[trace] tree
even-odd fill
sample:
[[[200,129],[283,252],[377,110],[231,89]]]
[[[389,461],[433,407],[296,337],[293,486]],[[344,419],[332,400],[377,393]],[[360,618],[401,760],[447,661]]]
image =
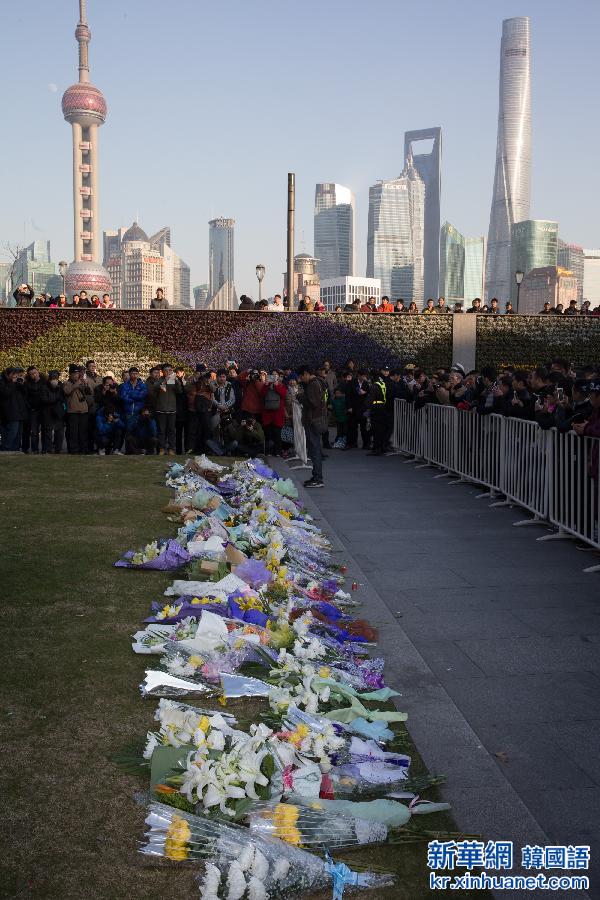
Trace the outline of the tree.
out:
[[[17,268],[17,259],[24,248],[18,243],[5,242],[2,246],[2,251],[4,256],[8,256],[10,260],[10,267],[6,281],[5,287],[6,293],[6,305],[9,305],[14,288],[15,275]]]

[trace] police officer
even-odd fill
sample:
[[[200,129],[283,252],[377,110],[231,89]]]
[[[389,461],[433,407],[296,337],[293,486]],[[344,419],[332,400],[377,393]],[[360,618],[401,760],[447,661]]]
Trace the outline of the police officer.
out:
[[[389,366],[385,365],[375,376],[369,397],[369,403],[371,422],[372,448],[368,455],[373,456],[380,456],[384,454],[388,440],[388,420],[387,409],[388,389],[387,378],[389,378]]]

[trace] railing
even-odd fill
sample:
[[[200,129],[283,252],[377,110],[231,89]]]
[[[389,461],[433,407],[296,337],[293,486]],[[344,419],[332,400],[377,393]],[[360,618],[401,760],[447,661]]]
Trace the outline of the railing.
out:
[[[484,416],[446,406],[428,405],[420,409],[405,400],[396,400],[393,438],[394,448],[414,461],[439,468],[446,474],[458,476],[458,482],[467,482],[487,487],[486,495],[494,500],[493,506],[519,506],[534,515],[514,525],[541,523],[557,526],[558,532],[540,537],[541,541],[566,537],[574,537],[600,550],[600,480],[598,476],[600,439],[577,436],[574,432],[560,433],[555,429],[545,431],[534,422],[492,414]],[[586,572],[600,571],[599,565],[586,568]]]

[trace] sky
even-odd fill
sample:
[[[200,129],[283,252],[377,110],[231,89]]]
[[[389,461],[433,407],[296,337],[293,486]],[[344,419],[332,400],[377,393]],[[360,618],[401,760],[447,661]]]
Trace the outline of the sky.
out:
[[[282,0],[170,0],[88,0],[91,81],[105,93],[109,117],[100,131],[100,221],[103,229],[129,225],[137,217],[148,235],[170,224],[174,249],[191,267],[192,286],[208,281],[208,220],[218,215],[235,218],[235,280],[237,292],[257,297],[256,263],[267,266],[263,294],[282,291],[286,249],[287,172],[296,173],[296,252],[313,252],[313,210],[315,182],[337,181],[356,193],[358,273],[365,273],[368,188],[379,179],[396,177],[403,167],[403,131],[434,126],[443,128],[442,215],[467,236],[487,234],[495,160],[501,20],[526,14],[532,19],[532,218],[558,220],[562,238],[587,247],[600,246],[600,189],[597,43],[600,32],[600,4],[595,0],[523,0],[518,4],[501,0],[425,0],[410,4],[396,0],[304,0],[302,5]],[[0,102],[4,115],[0,162],[0,244],[50,239],[53,260],[73,260],[71,130],[60,114],[61,93],[77,79],[77,0],[29,0],[3,9]]]

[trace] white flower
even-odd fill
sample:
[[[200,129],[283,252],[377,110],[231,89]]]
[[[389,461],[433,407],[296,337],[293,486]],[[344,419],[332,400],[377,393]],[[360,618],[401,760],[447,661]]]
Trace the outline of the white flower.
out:
[[[245,871],[249,870],[252,866],[254,855],[254,846],[251,844],[242,845],[242,848],[237,860],[242,870]]]
[[[234,860],[229,867],[227,879],[228,892],[227,896],[227,900],[240,900],[243,896],[247,887],[244,874],[238,862]]]
[[[221,872],[218,867],[210,863],[206,863],[205,868],[205,875],[201,887],[201,900],[217,900],[219,888],[221,881]]]
[[[281,857],[276,860],[273,870],[272,875],[274,882],[282,881],[286,878],[290,868],[290,863],[288,859],[284,857]]]
[[[258,879],[264,881],[268,875],[269,869],[269,865],[268,861],[262,852],[257,848],[255,852],[254,859],[252,865],[252,874]]]
[[[263,883],[263,882],[256,877],[251,877],[248,887],[248,896],[249,900],[268,900],[269,896]]]
[[[152,732],[147,732],[147,741],[146,746],[143,753],[143,758],[148,760],[151,759],[153,753],[155,748],[160,745],[156,735]]]
[[[232,775],[226,775],[220,781],[209,783],[205,792],[202,798],[203,805],[207,809],[218,805],[220,809],[225,815],[233,816],[235,812],[226,805],[228,800],[233,799],[244,799],[246,795],[244,789],[232,783],[236,777]]]
[[[260,770],[261,764],[264,758],[268,753],[268,749],[264,749],[261,753],[246,752],[241,755],[239,759],[239,780],[245,784],[246,792],[247,796],[255,800],[259,799],[255,789],[255,785],[267,786],[269,782],[266,776],[264,776]]]
[[[209,734],[207,742],[208,746],[211,750],[219,751],[223,751],[225,747],[225,738],[222,732],[216,729],[212,729]]]

